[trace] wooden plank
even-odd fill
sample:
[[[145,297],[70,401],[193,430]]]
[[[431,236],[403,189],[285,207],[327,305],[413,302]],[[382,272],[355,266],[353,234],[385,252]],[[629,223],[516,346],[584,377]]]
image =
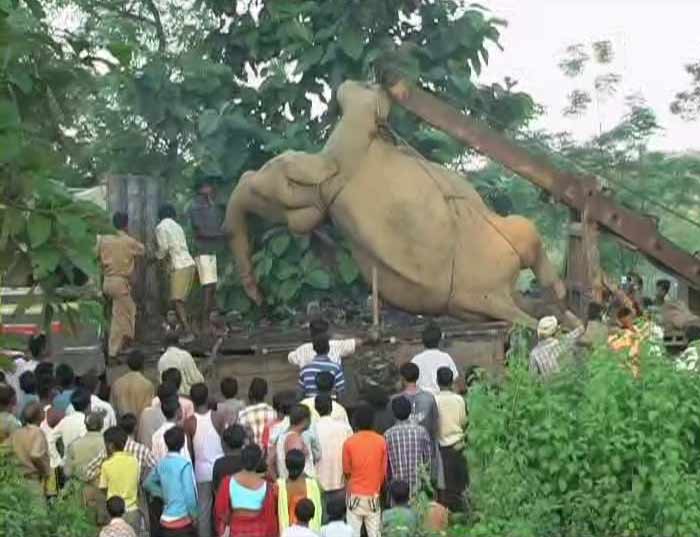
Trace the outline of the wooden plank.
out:
[[[163,315],[163,304],[164,296],[162,290],[160,268],[155,262],[146,266],[144,278],[144,311],[150,330],[158,328],[159,322]],[[162,202],[160,184],[157,179],[150,177],[144,177],[143,182],[145,203],[144,208],[144,243],[149,251],[155,251],[155,228],[158,222],[157,217],[158,211]]]
[[[126,186],[123,175],[111,175],[107,177],[107,199],[108,211],[112,214],[116,212],[127,212],[127,205]]]

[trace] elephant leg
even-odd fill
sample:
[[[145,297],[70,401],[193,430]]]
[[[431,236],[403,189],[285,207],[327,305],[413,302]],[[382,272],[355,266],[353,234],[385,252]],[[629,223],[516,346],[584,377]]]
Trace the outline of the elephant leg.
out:
[[[472,293],[462,297],[458,296],[454,297],[449,305],[450,313],[465,321],[473,320],[474,314],[482,314],[492,318],[511,322],[524,325],[530,328],[536,328],[537,324],[537,320],[518,307],[511,295],[505,294],[480,294]]]
[[[513,215],[502,219],[499,227],[507,236],[511,245],[517,252],[521,260],[521,268],[530,268],[535,275],[539,284],[542,288],[551,290],[554,296],[553,300],[559,303],[560,307],[564,305],[566,294],[566,286],[559,276],[557,270],[549,259],[542,243],[540,235],[532,222],[520,215]]]
[[[306,208],[287,211],[286,215],[288,227],[292,232],[299,234],[304,234],[309,233],[315,229],[323,220],[325,215],[317,207],[306,207]]]
[[[538,281],[543,288],[552,289],[557,301],[562,303],[566,298],[566,288],[556,269],[549,259],[541,244],[540,243],[539,251],[534,264],[530,267],[533,271]]]

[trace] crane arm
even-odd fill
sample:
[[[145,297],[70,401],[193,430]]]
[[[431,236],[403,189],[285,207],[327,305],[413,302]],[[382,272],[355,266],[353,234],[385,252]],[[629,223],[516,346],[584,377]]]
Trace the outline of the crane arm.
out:
[[[587,215],[589,219],[632,246],[662,268],[684,279],[694,287],[700,287],[700,260],[671,242],[658,231],[655,219],[641,215],[616,203],[616,201],[603,193],[599,182],[594,175],[579,174],[561,170],[546,158],[533,155],[480,120],[468,116],[441,100],[401,78],[384,72],[383,85],[394,101],[423,120],[446,133],[485,156],[499,163],[548,192],[558,201]]]

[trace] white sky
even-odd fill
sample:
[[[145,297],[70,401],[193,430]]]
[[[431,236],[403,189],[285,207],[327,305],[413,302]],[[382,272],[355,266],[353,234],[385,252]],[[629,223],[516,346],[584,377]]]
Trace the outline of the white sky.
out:
[[[535,125],[553,131],[570,131],[578,138],[589,137],[616,124],[625,112],[624,96],[640,92],[657,114],[659,121],[665,130],[652,141],[653,148],[677,151],[700,148],[700,121],[686,122],[670,113],[669,106],[676,92],[688,88],[690,79],[683,69],[684,64],[700,58],[700,35],[697,30],[700,19],[700,0],[482,0],[481,4],[487,6],[495,16],[507,19],[509,25],[502,30],[501,41],[504,53],[492,46],[490,63],[480,80],[489,82],[502,80],[504,76],[510,76],[520,83],[515,87],[532,95],[535,100],[546,107],[546,115]],[[573,80],[564,76],[557,65],[563,57],[567,46],[576,43],[590,44],[602,40],[612,41],[615,58],[612,64],[601,67],[590,64],[584,75]],[[561,112],[567,103],[566,94],[577,88],[593,90],[594,76],[611,71],[623,77],[618,94],[600,105],[597,110],[594,102],[584,116],[566,119]]]

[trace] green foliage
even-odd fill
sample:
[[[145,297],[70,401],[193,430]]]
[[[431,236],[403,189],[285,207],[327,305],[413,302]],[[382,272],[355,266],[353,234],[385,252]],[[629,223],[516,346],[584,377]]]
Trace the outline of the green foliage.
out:
[[[3,60],[0,70],[0,146],[0,278],[6,284],[33,285],[41,288],[45,303],[55,303],[59,309],[67,306],[57,292],[59,287],[96,275],[96,262],[92,251],[96,232],[108,230],[102,210],[89,203],[74,201],[61,180],[72,175],[73,144],[69,133],[77,123],[80,92],[89,91],[91,76],[77,56],[67,51],[49,35],[44,13],[38,3],[2,2],[0,6],[0,50]]]
[[[14,459],[6,449],[1,449],[0,454],[0,534],[15,537],[88,537],[97,535],[97,530],[81,503],[81,489],[74,484],[70,484],[48,508],[37,495],[36,491],[28,485],[18,469]]]
[[[332,93],[344,79],[372,80],[374,61],[386,50],[401,44],[407,58],[407,75],[499,129],[516,129],[535,113],[531,97],[513,90],[513,84],[479,86],[477,78],[505,24],[475,4],[466,8],[454,0],[436,1],[394,0],[379,2],[311,1],[225,2],[209,0],[184,4],[170,0],[144,0],[126,4],[112,0],[52,0],[53,9],[68,7],[81,15],[65,41],[100,73],[83,109],[75,140],[84,150],[78,162],[89,174],[138,173],[160,177],[172,196],[190,195],[189,184],[195,170],[223,177],[227,193],[246,169],[257,169],[268,159],[286,149],[317,151],[339,114]],[[297,248],[289,247],[280,255],[268,249],[264,227],[257,228],[256,270],[262,277],[262,287],[275,307],[298,304],[310,290],[320,291],[339,280],[348,292],[359,279],[357,269],[341,248],[329,266],[314,252],[307,255],[323,266],[312,271],[300,270]],[[400,110],[395,110],[390,121],[398,133],[425,155],[441,162],[450,162],[465,152],[463,147]],[[244,306],[234,272],[227,273],[226,307]],[[282,264],[285,280],[277,280],[276,264]],[[291,265],[298,269],[294,275],[284,267]]]
[[[685,69],[691,80],[689,89],[676,93],[675,98],[670,107],[672,113],[678,115],[687,120],[696,120],[700,115],[700,61],[685,65]]]
[[[344,244],[338,244],[330,249],[320,241],[306,236],[296,236],[281,228],[274,228],[262,236],[262,245],[252,257],[256,279],[265,291],[266,307],[271,315],[278,318],[288,318],[292,312],[291,306],[320,298],[332,288],[334,296],[352,295],[361,283],[359,269]],[[251,315],[252,304],[246,296],[236,274],[230,268],[221,286],[225,301],[233,308],[244,314]]]
[[[571,364],[546,383],[527,373],[525,358],[512,364],[507,380],[497,388],[481,385],[470,394],[469,457],[476,524],[468,535],[514,537],[682,536],[695,535],[700,531],[699,487],[700,481],[700,387],[694,375],[674,370],[671,360],[646,348],[642,351],[642,379],[634,379],[621,362],[621,357],[602,347],[585,356],[580,364]]]

